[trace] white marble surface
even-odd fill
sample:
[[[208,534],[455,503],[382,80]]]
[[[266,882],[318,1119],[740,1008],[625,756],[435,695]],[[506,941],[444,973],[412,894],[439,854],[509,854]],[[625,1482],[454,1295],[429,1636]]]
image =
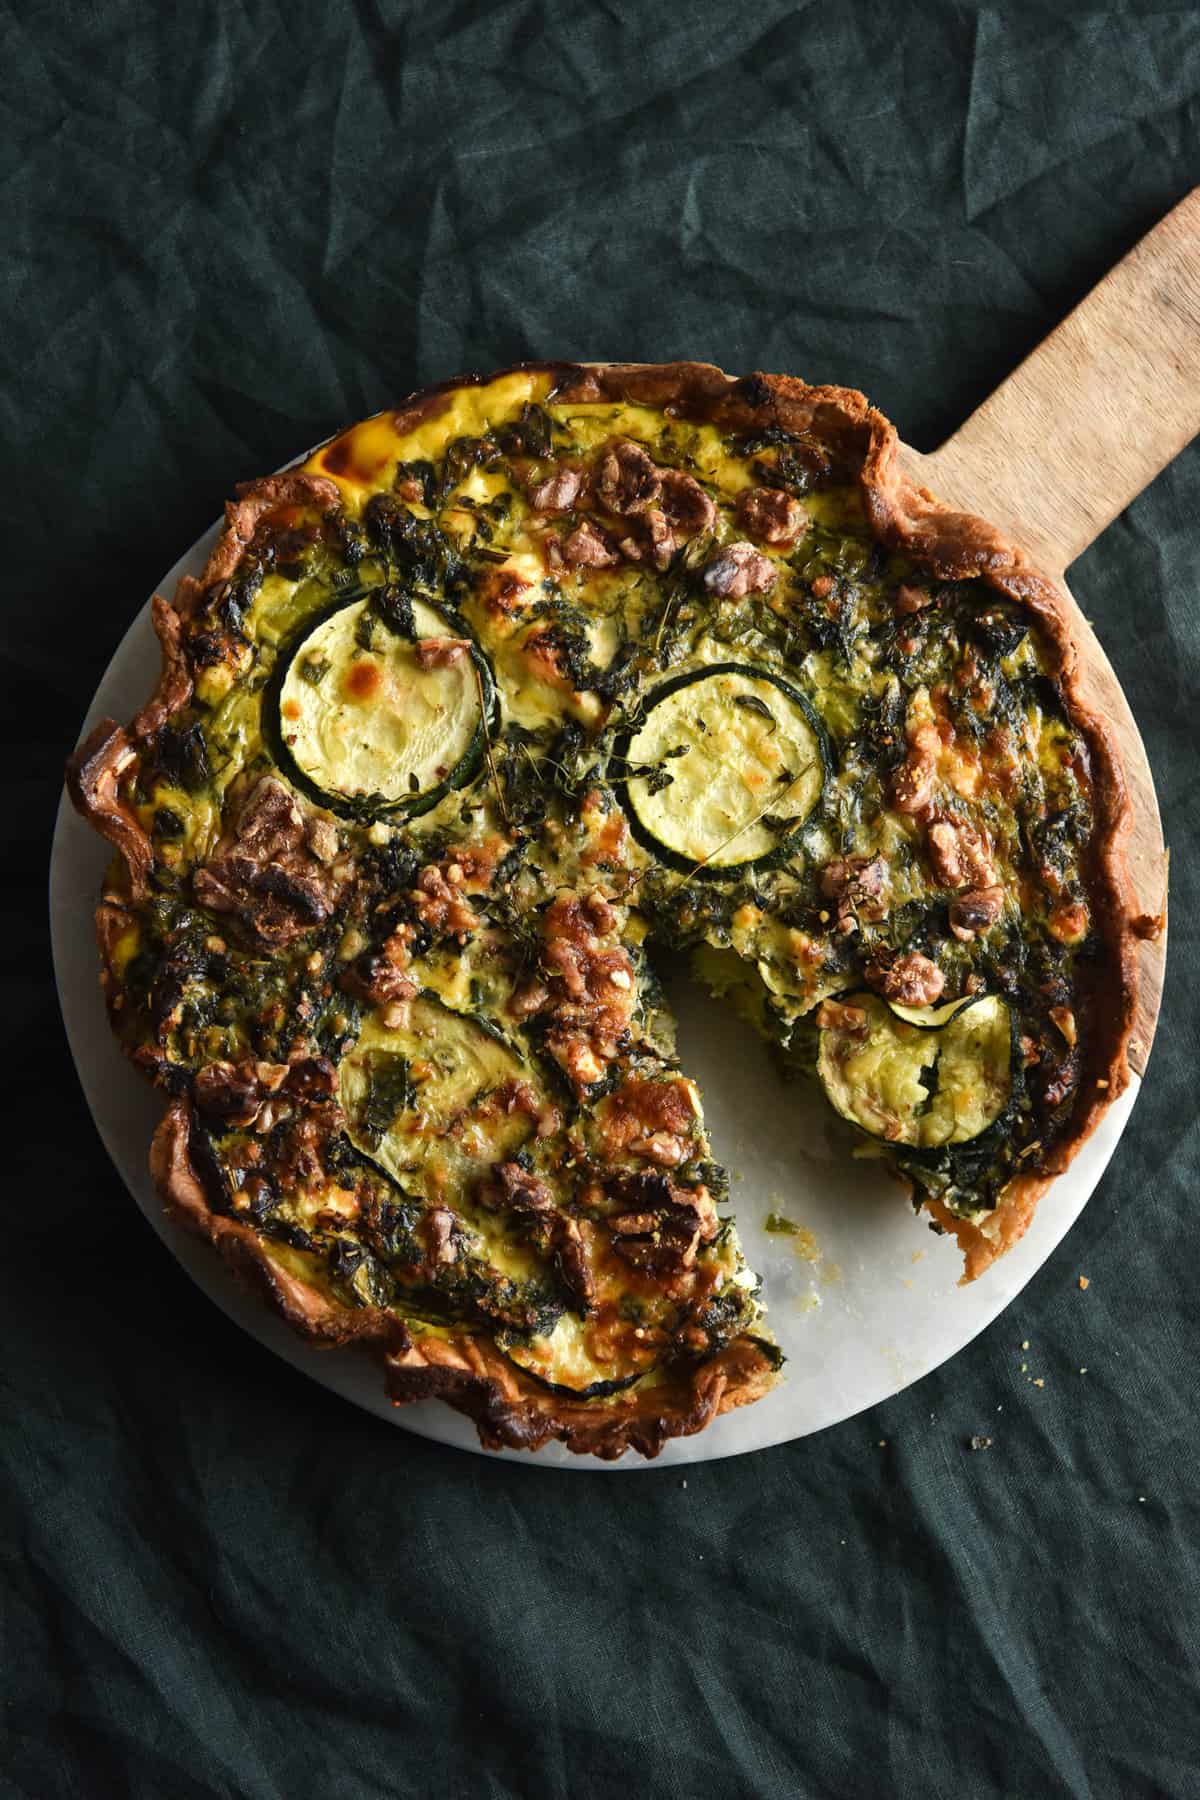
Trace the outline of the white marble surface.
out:
[[[714,1152],[733,1171],[733,1198],[748,1259],[763,1275],[771,1325],[788,1358],[784,1381],[764,1401],[722,1418],[698,1437],[670,1442],[654,1465],[632,1454],[613,1466],[571,1456],[556,1445],[517,1460],[576,1470],[657,1468],[736,1455],[804,1436],[876,1404],[946,1362],[1005,1309],[1076,1221],[1114,1151],[1138,1094],[1137,1078],[1044,1199],[1027,1235],[1010,1254],[972,1286],[958,1287],[959,1257],[951,1241],[936,1237],[912,1214],[899,1188],[873,1164],[848,1158],[849,1140],[814,1090],[782,1083],[753,1033],[691,985],[672,987],[683,1064],[700,1080]],[[310,1350],[252,1296],[243,1293],[217,1258],[164,1218],[147,1171],[146,1153],[161,1103],[118,1052],[110,1036],[98,986],[91,915],[107,851],[63,800],[57,822],[51,866],[50,899],[55,967],[64,1019],[83,1087],[104,1145],[152,1227],[206,1293],[245,1330],[315,1380],[406,1430],[477,1453],[479,1446],[471,1422],[435,1402],[395,1409],[383,1397],[378,1370],[361,1354]],[[146,607],[122,639],[85,723],[107,713],[124,720],[151,690],[158,659]],[[180,572],[198,572],[215,533],[208,533],[161,584],[169,595]],[[782,1211],[812,1235],[801,1239],[764,1233],[769,1211]]]

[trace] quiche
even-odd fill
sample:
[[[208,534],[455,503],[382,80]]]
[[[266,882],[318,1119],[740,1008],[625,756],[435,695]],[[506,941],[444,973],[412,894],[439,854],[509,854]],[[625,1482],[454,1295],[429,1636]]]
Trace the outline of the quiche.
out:
[[[683,363],[663,366],[539,364],[435,387],[332,438],[299,465],[241,488],[203,573],[152,604],[163,664],[156,692],[128,726],[104,720],[70,759],[74,803],[116,850],[96,915],[104,990],[116,1038],[166,1101],[150,1160],[163,1200],[313,1343],[369,1345],[397,1404],[435,1395],[472,1416],[484,1445],[646,1455],[771,1389],[781,1369],[695,1083],[681,1064],[656,967],[672,956],[769,1040],[784,1073],[822,1088],[847,1152],[882,1161],[977,1276],[1021,1235],[1042,1192],[1123,1085],[1136,977],[1119,839],[1127,806],[1112,744],[1077,699],[1070,632],[1055,589],[981,520],[949,512],[902,477],[894,428],[857,392]]]

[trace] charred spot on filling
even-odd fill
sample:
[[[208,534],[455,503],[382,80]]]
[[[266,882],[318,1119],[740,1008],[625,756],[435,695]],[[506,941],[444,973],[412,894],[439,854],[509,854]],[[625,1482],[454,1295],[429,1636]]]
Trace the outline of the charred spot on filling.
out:
[[[380,663],[372,659],[360,658],[351,664],[346,676],[346,687],[349,694],[356,700],[365,701],[372,699],[379,693],[383,682],[383,670]]]

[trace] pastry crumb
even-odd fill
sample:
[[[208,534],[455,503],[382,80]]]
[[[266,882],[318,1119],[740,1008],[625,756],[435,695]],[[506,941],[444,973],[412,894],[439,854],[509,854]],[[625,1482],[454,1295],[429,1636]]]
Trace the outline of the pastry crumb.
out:
[[[781,1212],[774,1210],[768,1213],[764,1223],[764,1229],[768,1234],[788,1236],[792,1241],[792,1247],[796,1255],[803,1260],[815,1263],[821,1260],[822,1252],[812,1231],[796,1222]]]
[[[1081,1273],[1078,1277],[1078,1288],[1085,1291],[1090,1287],[1090,1279]]]

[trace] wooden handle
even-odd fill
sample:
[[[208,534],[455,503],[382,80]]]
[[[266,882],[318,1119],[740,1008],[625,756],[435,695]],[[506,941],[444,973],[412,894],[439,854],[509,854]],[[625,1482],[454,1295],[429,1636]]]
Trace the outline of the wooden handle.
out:
[[[1200,430],[1200,194],[1198,187],[1173,209],[939,449],[928,456],[905,455],[913,476],[953,506],[980,514],[1023,545],[1048,574],[1059,575]]]

